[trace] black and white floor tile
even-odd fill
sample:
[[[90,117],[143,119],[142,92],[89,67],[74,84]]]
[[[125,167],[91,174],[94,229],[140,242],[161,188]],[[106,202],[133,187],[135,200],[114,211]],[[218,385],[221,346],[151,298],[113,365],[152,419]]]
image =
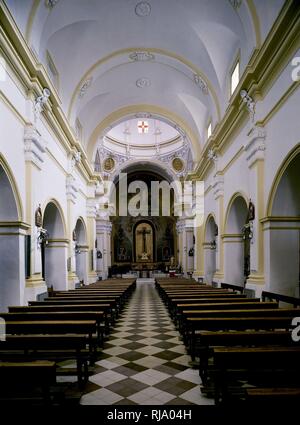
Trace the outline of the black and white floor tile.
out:
[[[205,397],[200,390],[200,380],[198,369],[192,367],[191,360],[170,318],[167,310],[160,298],[153,283],[143,282],[137,284],[137,288],[129,301],[103,349],[101,360],[96,362],[94,374],[90,376],[88,385],[80,401],[81,405],[126,405],[130,404],[145,405],[183,405],[190,404],[203,405],[214,404],[213,400]]]

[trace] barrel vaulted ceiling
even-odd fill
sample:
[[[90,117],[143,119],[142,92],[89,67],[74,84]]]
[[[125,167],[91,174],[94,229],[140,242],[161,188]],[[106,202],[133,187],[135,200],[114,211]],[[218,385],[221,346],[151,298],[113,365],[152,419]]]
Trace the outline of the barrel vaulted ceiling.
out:
[[[222,117],[229,103],[229,74],[238,56],[242,74],[253,52],[264,40],[285,0],[149,0],[145,1],[133,0],[6,0],[7,5],[28,44],[40,62],[49,68],[49,55],[58,73],[58,91],[63,109],[74,129],[76,118],[82,126],[84,148],[88,151],[90,146],[107,126],[135,112],[153,112],[175,122],[193,135],[195,160],[200,157],[201,149],[206,140],[206,128],[209,121],[215,126]]]

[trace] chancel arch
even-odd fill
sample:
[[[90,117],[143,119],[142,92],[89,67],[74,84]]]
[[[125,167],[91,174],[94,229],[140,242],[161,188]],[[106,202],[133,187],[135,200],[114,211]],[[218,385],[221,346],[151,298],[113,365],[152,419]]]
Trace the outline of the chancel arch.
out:
[[[55,200],[51,200],[47,204],[44,210],[43,217],[43,228],[48,232],[48,238],[43,242],[41,247],[42,263],[42,274],[47,286],[59,290],[67,289],[67,253],[68,241],[65,236],[65,232],[64,219],[59,205]]]

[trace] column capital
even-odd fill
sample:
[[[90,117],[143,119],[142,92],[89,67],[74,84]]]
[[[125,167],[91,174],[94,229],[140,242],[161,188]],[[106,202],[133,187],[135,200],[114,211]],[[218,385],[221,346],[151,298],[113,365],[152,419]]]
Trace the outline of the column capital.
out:
[[[112,231],[112,223],[110,221],[106,220],[101,220],[97,219],[96,222],[96,233],[104,232],[111,233]]]

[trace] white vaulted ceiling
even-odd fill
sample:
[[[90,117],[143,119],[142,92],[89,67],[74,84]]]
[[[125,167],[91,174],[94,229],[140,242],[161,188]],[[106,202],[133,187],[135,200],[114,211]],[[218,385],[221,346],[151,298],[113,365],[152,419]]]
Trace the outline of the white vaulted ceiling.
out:
[[[51,56],[59,75],[59,94],[64,111],[74,129],[76,118],[80,121],[83,131],[83,146],[88,152],[105,127],[119,121],[124,110],[124,121],[129,108],[131,112],[154,112],[176,123],[194,138],[193,156],[198,159],[205,141],[207,124],[211,120],[214,127],[227,109],[229,98],[229,73],[239,54],[242,74],[255,48],[259,47],[284,2],[283,0],[148,0],[144,2],[131,0],[5,0],[24,36],[40,62],[47,68],[47,53]]]

